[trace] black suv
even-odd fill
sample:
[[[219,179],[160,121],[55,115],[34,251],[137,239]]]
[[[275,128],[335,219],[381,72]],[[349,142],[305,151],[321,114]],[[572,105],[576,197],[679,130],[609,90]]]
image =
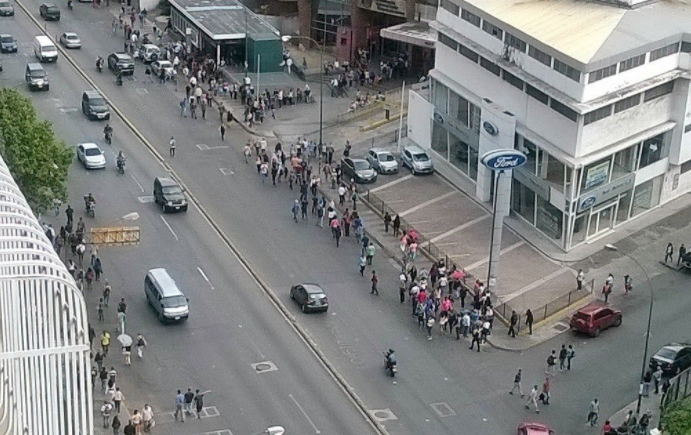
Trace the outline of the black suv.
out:
[[[687,343],[671,343],[658,350],[650,359],[649,366],[654,370],[657,365],[659,365],[663,371],[664,374],[673,376],[690,367],[691,367],[691,344]]]
[[[177,182],[170,178],[159,177],[154,180],[154,185],[153,194],[155,203],[161,205],[163,212],[165,213],[172,210],[181,211],[188,211],[188,202],[181,187]]]
[[[132,57],[126,53],[122,52],[116,52],[109,55],[107,59],[107,64],[109,69],[116,73],[120,71],[122,75],[134,75],[134,61]]]
[[[82,98],[82,112],[91,120],[110,119],[110,112],[106,102],[99,92],[95,91],[84,91]]]
[[[59,21],[60,19],[60,10],[55,4],[49,3],[41,4],[39,9],[40,15],[44,20],[48,21],[52,20]]]

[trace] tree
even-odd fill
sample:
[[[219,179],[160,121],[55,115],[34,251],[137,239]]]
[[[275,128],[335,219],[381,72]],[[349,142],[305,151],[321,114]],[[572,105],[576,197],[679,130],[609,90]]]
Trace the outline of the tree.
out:
[[[16,90],[4,88],[0,92],[0,152],[17,184],[35,213],[41,213],[53,207],[56,200],[65,201],[67,197],[67,189],[66,184],[69,166],[72,160],[72,151],[66,147],[63,141],[57,139],[49,122],[37,119],[36,112],[31,101]]]
[[[662,421],[665,434],[674,435],[687,435],[691,434],[691,398],[687,398],[687,399],[673,403],[669,407],[665,412]]]

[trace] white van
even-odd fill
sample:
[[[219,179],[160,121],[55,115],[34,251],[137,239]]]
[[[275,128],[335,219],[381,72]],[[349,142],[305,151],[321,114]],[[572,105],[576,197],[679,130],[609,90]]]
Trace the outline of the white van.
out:
[[[160,322],[171,321],[184,321],[188,319],[189,313],[188,299],[178,287],[165,268],[156,268],[148,271],[145,280],[145,292],[147,300],[157,313]]]
[[[37,59],[42,62],[56,62],[58,58],[58,52],[56,46],[47,36],[41,35],[40,36],[36,36],[33,45],[34,53]]]

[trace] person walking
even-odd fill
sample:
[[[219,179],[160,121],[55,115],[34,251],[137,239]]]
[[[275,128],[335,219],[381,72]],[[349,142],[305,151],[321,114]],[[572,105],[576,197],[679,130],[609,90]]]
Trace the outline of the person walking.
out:
[[[547,361],[547,368],[546,373],[550,376],[554,376],[556,371],[556,365],[557,357],[556,350],[552,350],[550,355],[548,356]]]
[[[530,408],[531,403],[534,407],[536,413],[539,414],[539,410],[537,401],[538,395],[538,385],[534,385],[529,394],[525,406],[526,409],[530,409]]]
[[[187,102],[187,98],[184,98],[179,102],[181,117],[187,117],[186,112]]]
[[[682,243],[679,248],[678,251],[678,257],[677,266],[679,266],[682,260],[682,257],[686,254],[687,250],[684,244]]]
[[[105,394],[107,390],[108,380],[108,372],[105,367],[100,368],[99,377],[101,384],[102,393]]]
[[[192,408],[194,397],[194,393],[192,392],[192,388],[188,388],[187,392],[184,395],[184,410],[185,414],[190,415],[192,415]]]
[[[66,209],[65,208],[65,213],[67,217],[67,222],[66,226],[71,228],[73,221],[74,209],[72,208],[70,204],[69,203]]]
[[[524,394],[522,390],[521,379],[522,381],[522,370],[520,367],[514,377],[514,381],[513,386],[509,393],[510,395],[514,395],[514,391],[518,391],[520,395],[521,398],[523,398]]]
[[[372,265],[373,263],[373,258],[375,254],[376,250],[376,248],[372,242],[371,242],[366,246],[365,251],[368,265]]]
[[[392,220],[391,216],[390,215],[387,210],[384,216],[384,221],[385,233],[388,233],[390,224],[391,224]]]
[[[366,258],[364,254],[365,253],[361,253],[359,257],[359,271],[362,277],[364,277],[364,273],[366,266]]]
[[[661,366],[658,364],[655,371],[652,373],[652,377],[654,384],[654,393],[659,395],[660,387],[662,384],[662,380],[663,372]]]
[[[591,427],[592,426],[596,426],[599,415],[600,410],[600,406],[599,402],[597,398],[594,398],[592,402],[590,402],[589,406],[589,410],[587,418],[587,420]]]
[[[539,397],[543,404],[545,405],[549,405],[549,401],[551,397],[550,392],[550,380],[549,376],[546,376],[544,384],[543,382],[542,391]]]
[[[402,271],[399,276],[399,295],[400,303],[404,303],[405,301],[405,296],[408,278],[405,272],[406,271]]]
[[[107,280],[106,280],[104,285],[103,294],[103,303],[104,307],[108,307],[109,305],[109,301],[112,289]]]
[[[101,346],[103,353],[104,357],[107,356],[109,347],[110,345],[110,335],[105,329],[102,333],[100,340],[101,340]]]
[[[582,290],[582,286],[584,279],[584,273],[582,269],[579,269],[576,277],[577,285],[577,290]]]
[[[374,294],[379,295],[379,292],[377,286],[378,282],[378,278],[375,270],[372,271],[371,284],[371,294]]]
[[[631,291],[632,287],[632,279],[628,274],[624,276],[624,295],[626,296]]]
[[[222,123],[219,128],[220,136],[221,136],[221,140],[224,141],[225,136],[226,132],[226,126]],[[247,162],[247,157],[246,159],[246,164]]]
[[[175,157],[176,147],[176,142],[173,136],[171,136],[171,138],[169,142],[169,154],[171,157]]]
[[[398,237],[399,235],[401,221],[400,223],[400,217],[397,213],[394,218],[392,223],[393,235],[394,237]]]
[[[118,414],[121,412],[121,404],[124,399],[125,399],[124,395],[120,389],[119,387],[116,387],[114,392],[113,395],[113,400],[115,412]]]
[[[509,329],[508,334],[514,338],[516,337],[516,328],[518,321],[518,316],[514,309],[512,312],[510,319],[510,325]]]
[[[117,415],[113,417],[112,421],[111,426],[113,430],[113,435],[120,435],[121,422],[120,421],[118,416]]]
[[[608,302],[609,295],[611,294],[612,290],[612,286],[606,282],[603,287],[602,293],[604,296],[604,300],[606,305]]]
[[[178,415],[180,418],[181,422],[185,422],[185,414],[183,408],[185,402],[185,398],[181,391],[182,390],[177,390],[177,394],[175,398],[175,410],[174,415],[175,421],[178,421]]]
[[[103,271],[102,263],[99,257],[96,257],[94,261],[94,265],[93,267],[95,275],[95,280],[99,282]]]
[[[103,298],[100,298],[97,307],[98,319],[101,323],[102,322],[105,320],[104,317],[104,303]]]
[[[568,345],[567,352],[567,370],[571,370],[571,361],[575,356],[575,350],[574,350],[572,345]]]
[[[109,428],[110,424],[110,419],[113,408],[113,406],[107,399],[102,406],[100,412],[101,410],[101,414],[103,421],[103,428]]]
[[[148,344],[146,340],[143,335],[143,334],[139,333],[137,336],[136,343],[138,358],[141,359],[143,358],[143,351],[144,349]]]
[[[298,214],[300,210],[299,200],[297,199],[295,199],[291,210],[293,215],[294,220],[297,224],[298,220]]]
[[[152,427],[155,425],[154,416],[153,410],[149,404],[145,404],[142,410],[142,418],[143,428],[144,432],[150,432]]]
[[[565,369],[566,365],[566,359],[568,354],[567,351],[566,347],[563,343],[562,345],[558,355],[559,365],[559,371],[563,371]]]
[[[471,345],[469,349],[472,350],[475,344],[477,343],[477,352],[480,352],[480,348],[481,336],[480,329],[479,327],[475,327],[472,331],[472,338]]]
[[[533,320],[534,322],[533,315],[531,309],[527,309],[526,312],[526,319],[525,324],[528,326],[529,330],[529,335],[532,335],[533,331],[532,329],[533,325]]]
[[[103,359],[104,361],[103,355],[100,351],[96,351],[98,352],[94,355],[94,361],[97,365],[98,371],[99,373],[103,367]]]
[[[670,241],[667,246],[665,252],[665,257],[664,261],[666,264],[668,260],[673,261],[674,248],[672,243]]]
[[[203,403],[205,393],[200,393],[200,389],[196,389],[194,399],[195,408],[197,417],[197,419],[201,419],[201,413],[203,409],[204,405],[204,401]]]

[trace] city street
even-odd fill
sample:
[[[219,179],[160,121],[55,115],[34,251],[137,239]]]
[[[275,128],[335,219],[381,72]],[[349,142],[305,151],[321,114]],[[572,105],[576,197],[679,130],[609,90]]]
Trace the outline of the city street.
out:
[[[588,403],[597,396],[602,404],[601,416],[611,415],[635,398],[647,315],[647,290],[644,277],[631,261],[609,251],[583,261],[614,274],[618,284],[627,272],[634,278],[635,292],[625,300],[617,286],[611,303],[624,311],[624,324],[592,339],[565,332],[552,340],[521,353],[504,352],[484,345],[482,353],[469,351],[468,343],[437,335],[429,342],[410,316],[410,304],[398,304],[397,267],[379,249],[373,263],[380,280],[381,297],[369,295],[369,280],[358,275],[358,251],[354,240],[344,240],[337,249],[328,230],[319,230],[311,213],[309,221],[293,222],[289,206],[300,194],[284,186],[262,185],[253,164],[246,165],[240,151],[249,137],[236,125],[221,143],[217,110],[209,108],[206,121],[181,118],[178,103],[185,91],[175,92],[171,84],[144,83],[143,65],[138,61],[133,81],[128,78],[119,88],[111,71],[95,72],[94,59],[122,49],[122,35],[112,36],[109,12],[77,3],[73,12],[64,10],[62,22],[46,24],[51,35],[77,29],[85,46],[69,54],[166,160],[217,223],[309,333],[318,346],[392,435],[458,433],[511,434],[520,421],[547,421],[558,434],[582,434],[589,431],[585,425]],[[150,199],[153,177],[165,175],[165,169],[115,115],[110,119],[115,131],[112,148],[102,143],[103,122],[90,122],[80,113],[79,98],[89,87],[64,58],[46,67],[52,84],[49,93],[31,93],[40,115],[53,122],[57,134],[70,145],[91,140],[107,149],[108,169],[89,173],[75,163],[71,173],[70,194],[77,215],[83,215],[82,195],[93,191],[97,202],[95,226],[104,226],[135,210],[141,215],[142,240],[140,246],[102,248],[105,276],[115,288],[111,300],[128,299],[128,332],[143,332],[150,344],[144,359],[125,369],[116,352],[119,373],[138,407],[147,402],[162,412],[172,412],[175,389],[190,387],[214,390],[206,400],[219,414],[174,430],[166,424],[159,433],[195,434],[227,428],[235,435],[255,433],[274,423],[287,427],[287,433],[366,434],[371,428],[194,206],[185,214],[163,216]],[[644,234],[634,234],[618,246],[639,260],[652,276],[656,302],[650,351],[670,341],[690,339],[687,313],[691,308],[687,290],[689,276],[658,265],[666,241],[691,240],[691,226],[683,213],[677,213]],[[190,298],[191,318],[183,325],[160,325],[144,300],[143,281],[147,269],[165,266]],[[518,397],[508,396],[516,369],[524,368],[523,389],[542,384],[548,351],[572,343],[577,353],[572,372],[558,374],[552,384],[552,403],[538,415],[526,410]],[[15,19],[0,21],[19,40],[20,53],[4,56],[0,85],[26,90],[22,74],[27,60],[34,61],[29,48],[37,29],[19,10]],[[317,282],[327,291],[331,307],[327,314],[304,315],[288,296],[290,286],[299,282]],[[384,374],[382,352],[391,347],[398,353],[399,375],[394,383]],[[115,174],[115,154],[122,148],[128,157],[127,174]],[[279,370],[257,374],[250,364],[271,360]],[[175,136],[178,155],[168,159],[168,141]],[[97,293],[86,296],[95,319]],[[38,0],[22,2],[38,15]],[[111,306],[105,320],[113,324],[115,307]]]

